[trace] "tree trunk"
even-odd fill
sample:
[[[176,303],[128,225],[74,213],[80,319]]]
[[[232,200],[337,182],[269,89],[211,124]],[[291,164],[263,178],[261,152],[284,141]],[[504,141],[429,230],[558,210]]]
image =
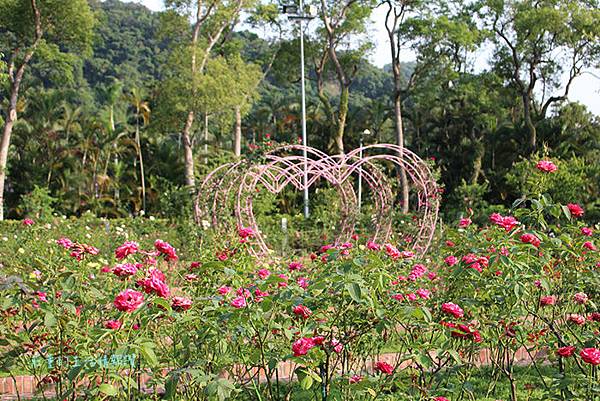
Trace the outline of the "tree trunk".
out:
[[[394,98],[395,123],[396,133],[396,143],[403,151],[404,147],[404,135],[401,108],[401,101],[399,89],[397,89]],[[401,183],[401,207],[402,213],[408,213],[409,209],[409,189],[406,171],[403,167],[399,167],[399,172]],[[397,86],[399,86],[399,74],[394,80],[397,81]]]
[[[522,97],[524,110],[524,117],[525,121],[529,134],[529,145],[531,153],[535,152],[537,148],[537,130],[535,124],[533,123],[533,119],[531,111],[531,105],[530,101],[531,97],[527,93],[523,93]]]
[[[477,184],[482,171],[483,160],[485,153],[485,147],[483,141],[480,139],[475,141],[474,147],[474,151],[473,168],[472,175],[470,180],[470,184],[473,185]]]
[[[136,118],[136,138],[135,138],[138,155],[138,158],[140,166],[141,190],[142,188],[142,210],[146,211],[146,196],[145,177],[144,170],[143,157],[141,147],[141,143],[139,125],[139,114]]]
[[[338,115],[336,131],[334,132],[334,136],[331,140],[330,144],[331,150],[333,154],[344,154],[344,144],[343,139],[345,130],[345,126],[348,113],[349,93],[349,89],[347,86],[343,86],[340,98],[340,102]]]
[[[4,219],[4,193],[8,153],[10,145],[10,140],[15,121],[17,120],[17,104],[20,86],[27,65],[31,59],[43,35],[41,21],[41,14],[37,6],[36,0],[31,0],[31,5],[34,15],[35,38],[33,43],[25,55],[20,65],[15,74],[14,67],[14,60],[18,51],[13,52],[13,56],[9,68],[9,75],[11,82],[9,104],[7,109],[6,120],[3,128],[2,137],[0,141],[0,221]]]
[[[192,189],[195,190],[195,181],[194,162],[191,135],[190,135],[192,126],[194,121],[194,111],[189,111],[185,126],[182,132],[182,136],[184,149],[185,175],[185,184]]]
[[[235,106],[235,118],[234,141],[234,154],[237,158],[241,157],[241,150],[242,128],[242,121],[241,110],[240,106]]]
[[[3,129],[3,132],[0,144],[0,220],[4,220],[4,192],[6,173],[7,160],[12,130],[17,117],[16,105],[18,94],[18,87],[15,91],[14,84],[13,86],[7,116]]]

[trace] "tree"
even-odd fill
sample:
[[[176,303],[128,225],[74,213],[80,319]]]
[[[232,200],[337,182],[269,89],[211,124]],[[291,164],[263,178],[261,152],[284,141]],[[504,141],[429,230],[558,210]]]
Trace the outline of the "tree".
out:
[[[393,99],[395,122],[395,142],[401,149],[405,146],[404,129],[402,119],[402,99],[403,89],[401,64],[401,51],[404,41],[401,37],[401,33],[400,26],[404,21],[408,14],[414,12],[416,8],[421,6],[420,0],[387,0],[382,3],[388,7],[385,20],[385,26],[389,41],[391,58],[391,69],[393,76],[394,88],[392,97]],[[402,198],[402,212],[407,214],[409,207],[409,189],[406,171],[400,167],[400,174]]]
[[[232,30],[237,21],[243,8],[248,5],[248,0],[212,0],[208,1],[200,0],[168,0],[165,5],[171,9],[171,17],[178,15],[180,21],[193,20],[190,40],[184,47],[187,56],[183,58],[188,62],[189,74],[184,75],[188,78],[178,86],[183,89],[188,102],[182,102],[185,109],[185,123],[181,131],[184,151],[185,171],[185,184],[195,192],[195,176],[193,151],[192,130],[196,114],[193,104],[198,90],[196,76],[203,74],[212,52],[222,38],[226,30]],[[174,81],[183,77],[171,76]]]
[[[135,116],[135,147],[138,158],[140,171],[140,175],[142,206],[142,210],[147,211],[146,206],[146,191],[143,156],[141,146],[140,129],[140,119],[143,126],[145,126],[149,123],[150,117],[150,107],[147,101],[144,100],[143,92],[137,88],[133,88],[126,97],[129,104],[134,110]]]
[[[483,0],[479,3],[480,15],[487,29],[493,34],[492,40],[494,45],[494,67],[515,89],[522,102],[523,119],[529,135],[528,142],[529,152],[535,151],[537,147],[537,126],[547,115],[549,109],[553,104],[567,100],[573,81],[588,68],[595,66],[600,62],[600,10],[597,0]],[[561,78],[562,74],[567,74],[566,83]]]
[[[17,109],[22,82],[27,68],[35,54],[39,52],[46,55],[61,55],[64,51],[87,52],[90,48],[94,23],[94,17],[86,0],[52,0],[41,2],[36,0],[24,1],[0,1],[0,24],[3,28],[2,48],[10,49],[8,66],[9,84],[9,103],[5,112],[5,118],[0,145],[0,220],[4,219],[4,194],[8,154],[13,127],[18,118]]]
[[[348,113],[350,87],[359,65],[363,61],[362,57],[371,45],[364,36],[366,32],[366,25],[369,19],[374,4],[374,0],[346,0],[342,1],[320,0],[320,15],[323,25],[321,32],[321,55],[316,66],[317,82],[319,93],[319,97],[330,118],[335,121],[335,129],[330,138],[328,148],[334,153],[344,153],[344,135]],[[333,108],[325,94],[324,85],[324,74],[328,61],[332,64],[339,88],[339,103],[336,117],[334,117]]]

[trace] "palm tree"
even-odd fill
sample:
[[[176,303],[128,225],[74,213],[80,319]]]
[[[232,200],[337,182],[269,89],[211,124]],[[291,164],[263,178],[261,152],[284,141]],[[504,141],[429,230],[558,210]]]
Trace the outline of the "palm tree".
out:
[[[143,100],[143,93],[137,88],[133,88],[127,96],[126,94],[126,98],[129,103],[135,110],[135,147],[140,166],[140,175],[142,194],[142,210],[146,211],[146,191],[143,158],[141,149],[140,130],[140,117],[144,127],[148,124],[150,117],[150,108],[148,102]]]

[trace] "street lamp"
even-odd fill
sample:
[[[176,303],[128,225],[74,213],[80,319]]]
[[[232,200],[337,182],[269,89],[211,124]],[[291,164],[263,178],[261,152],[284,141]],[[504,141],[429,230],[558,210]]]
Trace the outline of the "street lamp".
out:
[[[359,168],[358,187],[358,209],[359,213],[360,213],[362,201],[362,164]],[[372,134],[371,133],[369,129],[365,129],[361,134],[360,136],[359,145],[359,162],[362,161],[363,155],[363,148],[364,136],[368,136]]]
[[[309,6],[307,12],[305,12],[303,0],[299,0],[299,6],[293,5],[283,5],[282,10],[283,14],[288,14],[288,19],[298,21],[300,30],[300,44],[301,78],[301,94],[302,116],[302,143],[304,147],[303,151],[304,163],[304,173],[303,177],[304,189],[304,217],[309,218],[309,202],[307,160],[307,150],[306,107],[305,84],[304,51],[304,21],[310,21],[316,17],[316,8],[313,6]]]

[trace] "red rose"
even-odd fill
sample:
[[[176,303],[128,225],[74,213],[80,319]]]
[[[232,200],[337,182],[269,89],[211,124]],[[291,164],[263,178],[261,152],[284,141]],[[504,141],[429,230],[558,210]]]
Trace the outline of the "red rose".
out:
[[[595,348],[585,348],[580,351],[580,355],[583,361],[587,363],[595,366],[600,364],[600,350]]]
[[[303,319],[307,319],[312,315],[312,311],[307,307],[303,305],[295,305],[292,310],[294,314],[303,318]]]
[[[521,242],[531,244],[537,248],[540,244],[541,243],[540,239],[535,236],[535,235],[530,233],[526,233],[521,236]]]
[[[567,206],[570,212],[573,217],[579,217],[583,216],[584,212],[584,209],[578,204],[569,203]]]
[[[556,350],[557,355],[558,355],[562,357],[569,357],[573,355],[576,349],[576,347],[574,346],[563,346],[565,347],[561,347]]]
[[[381,361],[380,361],[375,364],[375,370],[385,374],[390,375],[394,372],[394,368],[389,364],[385,362]]]

